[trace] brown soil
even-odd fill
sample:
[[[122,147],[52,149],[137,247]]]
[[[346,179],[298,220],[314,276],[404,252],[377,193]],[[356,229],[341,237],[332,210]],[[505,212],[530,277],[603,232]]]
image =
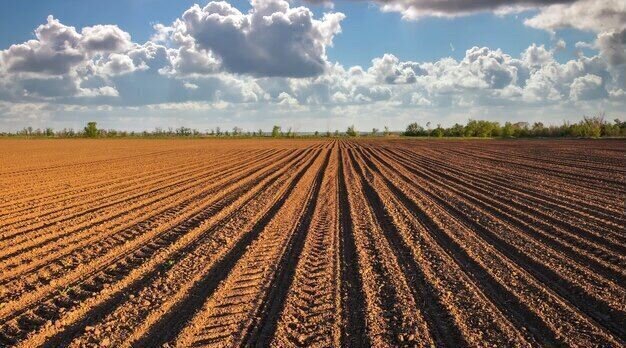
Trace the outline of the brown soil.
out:
[[[253,346],[297,347],[368,346],[624,346],[626,342],[626,142],[613,140],[445,141],[382,139],[316,140],[1,140],[0,145],[0,346],[140,347]]]

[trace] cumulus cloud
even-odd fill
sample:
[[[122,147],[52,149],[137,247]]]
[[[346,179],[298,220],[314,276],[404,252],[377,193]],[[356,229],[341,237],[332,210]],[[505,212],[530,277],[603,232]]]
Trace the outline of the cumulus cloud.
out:
[[[225,1],[212,1],[202,8],[196,4],[183,13],[182,17],[168,27],[161,25],[156,26],[157,33],[152,39],[170,43],[173,47],[169,52],[171,64],[163,73],[186,75],[195,74],[210,74],[219,71],[260,76],[305,77],[321,75],[328,65],[326,48],[332,45],[333,37],[341,31],[340,22],[346,17],[340,13],[327,13],[320,19],[315,19],[312,11],[305,7],[291,7],[287,1],[279,0],[253,0],[251,9],[245,14]]]
[[[615,99],[625,88],[619,82],[618,73],[610,68],[606,61],[597,56],[583,57],[563,63],[556,62],[552,50],[532,44],[518,57],[513,57],[501,51],[482,47],[473,47],[467,50],[463,59],[444,58],[433,62],[404,62],[390,53],[372,60],[371,66],[365,69],[359,66],[347,68],[337,65],[320,76],[282,84],[274,82],[270,84],[261,83],[262,87],[274,96],[284,91],[303,104],[358,105],[383,102],[396,107],[414,107],[418,108],[492,106],[503,105],[519,107],[530,105],[563,105],[584,100],[605,100],[610,97]]]
[[[599,49],[600,53],[610,65],[615,66],[626,64],[626,29],[622,29],[621,31],[614,30],[605,32],[599,34],[596,41],[596,47]]]
[[[199,88],[199,86],[193,83],[187,82],[186,81],[183,85],[186,89],[195,90]]]
[[[96,25],[92,27],[86,27],[82,29],[80,44],[86,53],[92,55],[95,53],[121,52],[126,51],[132,46],[131,38],[129,34],[123,31],[115,25]]]
[[[594,48],[600,51],[601,56],[612,66],[618,66],[626,63],[626,1],[620,0],[606,0],[602,1],[588,0],[583,0],[568,4],[558,4],[549,6],[541,10],[539,14],[526,20],[525,24],[532,27],[552,31],[563,28],[571,28],[598,33],[594,44],[579,43],[576,47],[583,48]]]
[[[527,66],[532,67],[540,67],[552,62],[554,60],[552,52],[546,49],[543,45],[538,46],[535,44],[533,44],[525,50],[522,55],[522,59]]]
[[[182,46],[177,49],[171,49],[167,50],[169,65],[164,67],[159,71],[162,73],[174,77],[199,77],[207,75],[211,75],[219,72],[220,63],[213,55],[210,51],[196,49],[194,46]]]
[[[622,0],[582,0],[569,3],[555,4],[544,8],[535,16],[524,21],[524,23],[529,26],[536,28],[548,30],[554,30],[564,28],[572,28],[582,30],[598,32],[619,28],[624,28],[626,25],[626,3]]]
[[[98,75],[105,76],[115,76],[127,74],[140,70],[145,70],[149,68],[143,60],[138,66],[131,57],[125,54],[112,53],[106,57],[97,60],[94,64],[95,71]]]
[[[129,34],[125,32],[115,25],[98,25],[91,27],[84,27],[79,33],[74,27],[65,25],[52,16],[48,16],[46,23],[37,27],[34,33],[36,38],[20,44],[15,44],[0,52],[0,84],[7,88],[0,97],[13,100],[40,98],[95,97],[116,97],[120,95],[114,86],[106,85],[86,87],[82,84],[95,77],[102,78],[104,83],[110,76],[117,76],[148,69],[146,61],[154,57],[155,49],[151,43],[144,46],[133,43]]]
[[[464,110],[487,110],[494,106],[520,110],[525,107],[560,108],[606,103],[617,107],[624,106],[626,93],[625,30],[614,18],[621,5],[607,2],[618,10],[606,12],[608,26],[600,26],[602,12],[593,8],[582,18],[572,19],[576,9],[583,11],[578,2],[549,5],[540,1],[514,2],[515,6],[540,8],[525,24],[550,31],[565,27],[594,31],[598,37],[593,43],[577,43],[575,47],[592,49],[590,58],[580,52],[578,58],[565,62],[555,61],[554,52],[565,47],[565,41],[554,38],[553,48],[532,44],[519,55],[513,56],[499,49],[471,47],[460,60],[448,57],[426,62],[404,61],[390,53],[374,58],[365,66],[344,66],[337,62],[329,62],[326,51],[340,31],[344,14],[328,13],[317,19],[306,7],[293,7],[284,0],[254,0],[250,10],[244,13],[226,2],[210,2],[204,7],[194,5],[168,26],[157,24],[150,40],[143,44],[133,43],[130,35],[114,25],[98,25],[77,30],[51,17],[35,30],[35,39],[0,50],[0,100],[33,104],[50,103],[85,105],[101,105],[105,108],[130,106],[153,112],[170,111],[177,117],[176,111],[195,112],[227,110],[230,116],[253,112],[259,118],[274,114],[285,115],[317,110],[319,114],[334,113],[343,117],[358,117],[362,115],[411,114],[418,108],[422,114],[449,107]],[[405,6],[420,10],[416,18],[427,15],[451,16],[482,11],[504,11],[511,2],[416,1],[404,1]],[[568,15],[560,19],[556,9],[562,9]]]
[[[294,98],[286,92],[282,92],[278,95],[277,99],[277,103],[280,105],[293,107],[299,105],[299,102]]]
[[[39,26],[35,31],[36,40],[30,40],[24,43],[13,45],[1,53],[3,70],[9,73],[38,73],[52,75],[59,75],[68,73],[72,68],[84,60],[85,52],[80,49],[79,45],[81,38],[81,34],[77,33],[74,27],[69,27],[62,24],[51,16],[48,16],[47,23]]]
[[[391,54],[386,54],[381,58],[376,58],[372,60],[372,67],[367,70],[369,74],[373,75],[376,80],[381,83],[395,84],[398,83],[414,83],[416,80],[416,76],[423,74],[423,72],[417,63],[413,62],[400,62],[398,58]]]
[[[82,89],[84,88],[79,89],[78,97],[95,97],[99,96],[110,97],[115,97],[119,96],[119,92],[113,87],[109,86],[103,86],[105,87],[86,89]]]
[[[604,96],[607,94],[605,89],[602,88],[602,78],[599,76],[591,74],[587,74],[587,75],[575,78],[571,85],[570,92],[570,97],[574,100],[586,100],[599,98]]]
[[[455,0],[448,0],[444,1],[438,0],[376,0],[375,2],[379,4],[382,10],[388,12],[400,12],[407,19],[418,19],[424,17],[454,17],[489,11],[492,12],[503,13],[541,7],[557,3],[570,3],[577,0],[511,0],[507,1],[499,0],[485,0],[477,1]],[[310,2],[321,3],[327,2],[327,0],[310,0]]]

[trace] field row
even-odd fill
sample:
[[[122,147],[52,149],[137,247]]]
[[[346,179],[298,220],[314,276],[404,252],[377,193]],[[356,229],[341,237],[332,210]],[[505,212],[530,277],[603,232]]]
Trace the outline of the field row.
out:
[[[0,346],[113,346],[264,346],[288,347],[331,346],[624,346],[626,339],[626,218],[623,207],[626,194],[626,147],[618,141],[528,141],[286,140],[282,141],[156,140],[93,141],[81,143],[80,157],[68,156],[77,141],[51,141],[49,148],[18,140],[8,144],[17,153],[29,147],[32,154],[0,171]]]

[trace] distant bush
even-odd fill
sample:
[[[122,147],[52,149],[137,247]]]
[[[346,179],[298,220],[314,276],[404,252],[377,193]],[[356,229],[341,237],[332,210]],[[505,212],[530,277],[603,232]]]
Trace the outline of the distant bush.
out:
[[[84,129],[84,133],[86,137],[92,138],[96,138],[98,135],[97,123],[92,121],[93,122],[88,122],[86,127]]]
[[[407,126],[406,130],[403,134],[406,136],[426,136],[427,134],[423,127],[422,127],[417,123],[412,123]]]
[[[274,125],[272,129],[272,137],[277,137],[281,136],[281,127],[277,125]]]
[[[466,125],[457,124],[448,128],[444,128],[439,125],[434,130],[426,130],[417,123],[410,123],[407,127],[403,135],[407,136],[460,137],[492,137],[515,138],[542,137],[581,137],[588,138],[609,137],[626,136],[626,123],[616,118],[613,123],[605,121],[603,113],[598,115],[590,117],[585,116],[582,120],[576,123],[570,123],[566,122],[559,126],[550,126],[546,127],[542,122],[536,122],[531,125],[527,122],[519,122],[515,123],[507,122],[502,126],[497,122],[470,119]]]
[[[349,126],[346,131],[346,134],[351,137],[356,137],[357,135],[357,131],[355,129],[354,125],[350,126]]]
[[[604,113],[594,116],[584,116],[581,121],[573,123],[565,122],[560,125],[545,125],[541,122],[535,122],[531,125],[527,122],[505,122],[502,126],[498,122],[471,119],[464,125],[457,123],[450,127],[446,128],[437,123],[437,128],[431,129],[430,122],[426,123],[427,129],[415,122],[410,123],[404,132],[392,132],[385,125],[381,134],[388,136],[401,134],[405,136],[418,137],[491,137],[514,138],[547,137],[582,137],[587,138],[610,137],[626,137],[626,122],[616,118],[611,122],[606,121]],[[158,127],[151,131],[131,132],[112,129],[99,129],[96,122],[91,121],[81,130],[66,128],[56,131],[51,128],[34,128],[29,126],[15,132],[0,132],[0,136],[53,137],[61,138],[84,137],[94,138],[99,137],[115,138],[122,137],[207,137],[240,136],[261,136],[265,135],[261,129],[256,132],[247,131],[239,127],[233,127],[231,131],[222,131],[220,127],[207,129],[203,132],[182,126],[177,128],[169,127],[165,129]],[[320,133],[316,131],[313,136],[337,137],[344,135],[355,137],[360,135],[353,124],[343,134],[338,130]],[[275,138],[282,137],[295,137],[303,135],[289,128],[287,132],[283,132],[281,126],[276,125],[272,127],[271,136]],[[379,128],[372,128],[371,135],[375,136],[380,134]]]

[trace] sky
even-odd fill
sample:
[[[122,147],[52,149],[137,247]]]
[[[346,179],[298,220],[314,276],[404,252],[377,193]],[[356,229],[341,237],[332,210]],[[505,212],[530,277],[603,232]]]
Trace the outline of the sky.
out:
[[[540,122],[557,124],[604,112],[609,119],[626,117],[626,0],[522,0],[500,1],[428,0],[330,1],[326,0],[180,1],[157,0],[59,1],[12,0],[0,3],[0,131],[13,131],[26,127],[81,128],[87,121],[95,121],[103,128],[138,130],[184,126],[199,129],[242,127],[248,130],[269,129],[276,124],[299,131],[344,129],[353,124],[360,130],[388,127],[398,131],[411,122],[448,125],[473,119]]]

